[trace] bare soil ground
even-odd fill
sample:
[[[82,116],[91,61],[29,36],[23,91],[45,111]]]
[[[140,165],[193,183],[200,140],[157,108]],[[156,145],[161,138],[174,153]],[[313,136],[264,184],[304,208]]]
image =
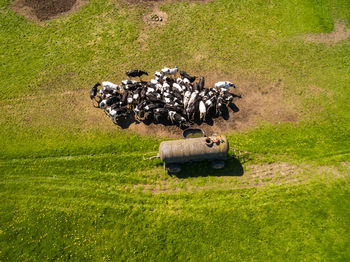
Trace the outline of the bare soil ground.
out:
[[[37,21],[44,21],[52,19],[57,17],[66,13],[71,13],[77,11],[81,6],[85,4],[89,0],[15,0],[11,6],[14,11],[21,15],[30,20]],[[167,14],[159,10],[159,2],[163,3],[168,2],[177,2],[182,0],[127,0],[125,1],[127,4],[138,5],[142,4],[152,7],[152,12],[144,15],[144,21],[148,24],[161,24],[165,22],[167,18]],[[207,2],[210,0],[191,0],[194,2]]]
[[[221,117],[213,119],[213,124],[211,125],[205,123],[192,126],[194,128],[201,128],[207,134],[220,133],[234,131],[246,131],[257,126],[261,122],[279,123],[286,122],[298,122],[298,112],[295,107],[287,102],[284,98],[283,90],[280,87],[282,80],[272,83],[264,85],[259,84],[258,80],[252,80],[240,79],[235,82],[235,78],[226,78],[237,84],[237,90],[232,91],[237,94],[242,94],[242,98],[233,100],[239,111],[235,112],[230,109],[230,116],[227,121]],[[178,127],[174,126],[166,126],[159,124],[154,124],[146,125],[142,123],[132,123],[129,128],[132,132],[140,134],[152,134],[163,137],[180,137],[182,133]],[[213,74],[206,77],[206,87],[211,86],[220,79],[227,79],[219,74]]]
[[[81,89],[83,90],[69,91],[61,93],[53,93],[49,90],[43,93],[39,96],[26,96],[22,98],[11,99],[12,102],[8,101],[3,105],[7,115],[12,119],[22,120],[30,126],[35,126],[40,127],[41,125],[78,126],[84,129],[99,128],[97,129],[114,130],[121,128],[116,125],[106,116],[102,110],[93,107],[88,94],[89,89]],[[203,124],[194,126],[202,129],[208,134],[237,131],[245,131],[255,127],[261,122],[296,122],[298,119],[298,113],[294,106],[285,101],[283,92],[280,86],[282,80],[275,83],[261,85],[258,80],[248,80],[244,79],[226,78],[238,84],[235,93],[242,94],[242,98],[234,101],[240,111],[234,112],[230,109],[231,112],[228,120],[223,119],[222,117],[214,119],[213,125]],[[165,126],[161,124],[151,124],[147,125],[142,123],[133,123],[125,130],[142,135],[150,135],[160,137],[165,137],[180,138],[183,131],[176,126]],[[214,74],[206,77],[206,87],[211,86],[219,79],[227,79],[219,74]],[[16,103],[16,100],[21,100],[21,103]]]
[[[314,34],[310,34],[305,37],[305,41],[333,44],[338,42],[344,40],[348,39],[350,36],[350,28],[346,28],[346,26],[342,23],[340,21],[336,21],[334,25],[334,28],[332,32],[328,33]]]
[[[84,4],[88,1],[86,0],[16,0],[12,5],[12,9],[18,13],[18,14],[23,16],[30,20],[39,21],[43,21],[51,19],[63,14],[68,13],[74,12],[80,8]]]

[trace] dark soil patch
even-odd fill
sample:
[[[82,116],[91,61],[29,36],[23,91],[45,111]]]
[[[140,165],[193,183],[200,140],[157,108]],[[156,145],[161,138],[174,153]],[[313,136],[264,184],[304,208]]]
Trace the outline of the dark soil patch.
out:
[[[212,0],[124,0],[124,2],[131,4],[141,4],[152,5],[165,3],[180,2],[186,2],[184,1],[191,2],[208,2]]]
[[[28,19],[33,20],[43,21],[51,19],[68,12],[76,11],[79,8],[86,2],[82,0],[16,0],[12,6],[13,10],[14,10],[19,14],[24,16]]]

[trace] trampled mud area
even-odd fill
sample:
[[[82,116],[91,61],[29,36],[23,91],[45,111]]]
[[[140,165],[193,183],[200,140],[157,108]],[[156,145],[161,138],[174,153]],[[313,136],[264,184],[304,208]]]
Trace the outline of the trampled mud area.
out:
[[[236,108],[228,108],[230,113],[228,119],[222,117],[214,118],[212,123],[210,124],[205,123],[192,125],[191,128],[200,128],[208,135],[215,133],[220,133],[234,131],[246,131],[257,126],[259,124],[263,122],[275,123],[292,122],[297,122],[298,118],[298,113],[294,106],[285,101],[284,95],[282,91],[278,86],[278,82],[274,85],[260,86],[256,81],[243,81],[241,82],[237,82],[237,89],[232,92],[242,95],[242,98],[235,98],[233,102]],[[143,123],[133,123],[127,128],[136,133],[168,137],[180,137],[182,133],[182,130],[176,126],[165,126],[161,124],[153,124],[146,125]]]
[[[12,5],[12,9],[18,13],[18,14],[23,16],[30,20],[39,21],[43,21],[51,19],[63,14],[73,12],[80,8],[84,4],[88,1],[86,0],[16,0]]]
[[[257,126],[262,122],[277,123],[289,122],[293,123],[298,121],[298,112],[296,108],[297,104],[292,104],[287,101],[282,89],[283,81],[281,78],[274,83],[262,84],[257,80],[236,79],[232,78],[224,79],[231,80],[237,85],[237,89],[232,90],[233,93],[242,95],[242,98],[233,99],[234,107],[228,108],[229,112],[229,117],[223,117],[213,118],[211,123],[194,123],[190,128],[200,128],[208,135],[215,133],[219,133],[237,131],[246,131]],[[146,123],[135,121],[128,121],[121,123],[121,126],[116,125],[100,110],[93,107],[87,97],[87,92],[84,99],[88,104],[79,106],[84,106],[86,111],[87,125],[97,125],[101,128],[122,128],[138,134],[165,137],[181,137],[183,131],[175,125],[165,125],[161,123]],[[206,87],[211,87],[219,79],[223,79],[224,76],[216,74],[206,76]]]
[[[95,108],[91,102],[89,95],[89,88],[79,90],[56,93],[49,90],[41,95],[27,96],[13,99],[20,100],[20,103],[13,101],[12,106],[3,107],[7,116],[18,121],[26,123],[31,126],[37,126],[38,128],[43,125],[56,126],[71,128],[78,128],[81,130],[101,130],[116,131],[123,128],[113,123],[111,119],[99,108]],[[222,117],[214,118],[211,124],[204,123],[190,126],[194,128],[200,127],[208,136],[214,133],[225,133],[239,131],[247,131],[258,126],[261,122],[277,123],[294,123],[298,121],[298,102],[297,98],[293,99],[293,103],[289,102],[283,92],[283,80],[276,80],[275,83],[267,83],[263,84],[257,79],[249,80],[242,78],[232,78],[228,77],[227,80],[230,80],[237,85],[237,89],[232,92],[242,95],[242,98],[235,98],[233,101],[237,108],[236,112],[229,108],[230,114],[228,120]],[[150,136],[170,138],[178,138],[182,137],[182,130],[174,125],[152,124],[146,124],[142,122],[125,123],[124,130],[137,134]],[[206,87],[210,87],[219,79],[225,79],[223,75],[216,75],[206,76]],[[43,114],[43,108],[45,108],[45,114]]]

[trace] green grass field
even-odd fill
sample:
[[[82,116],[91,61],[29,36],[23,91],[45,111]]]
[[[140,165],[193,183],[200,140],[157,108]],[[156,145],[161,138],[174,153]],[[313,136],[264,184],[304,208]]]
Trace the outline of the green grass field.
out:
[[[169,16],[163,26],[150,26],[144,23],[142,17],[153,10],[146,4],[132,5],[112,0],[91,0],[75,13],[68,14],[40,24],[26,20],[11,9],[9,0],[0,1],[0,261],[44,261],[48,260],[99,261],[141,260],[152,261],[300,261],[350,261],[350,255],[350,88],[350,39],[329,43],[306,41],[305,35],[331,32],[337,22],[350,26],[350,2],[346,0],[280,0],[222,0],[206,2],[178,2],[158,3],[160,9]],[[179,177],[167,175],[160,160],[143,161],[143,156],[152,156],[164,137],[137,134],[114,126],[101,111],[92,108],[88,95],[89,87],[97,81],[108,80],[118,82],[124,78],[123,73],[130,68],[140,68],[153,72],[163,67],[175,65],[192,73],[212,77],[223,76],[242,86],[248,82],[257,83],[251,92],[260,92],[259,87],[270,88],[281,79],[283,84],[276,87],[283,93],[282,100],[299,112],[297,121],[280,123],[263,119],[247,130],[225,130],[231,146],[254,152],[248,161],[230,160],[223,171],[211,171],[206,163],[186,164],[184,173]]]

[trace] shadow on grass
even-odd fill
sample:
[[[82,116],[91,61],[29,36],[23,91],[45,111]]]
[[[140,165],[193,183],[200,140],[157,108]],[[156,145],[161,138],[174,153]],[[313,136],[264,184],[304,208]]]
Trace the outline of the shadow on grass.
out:
[[[216,176],[214,177],[227,176],[243,176],[244,170],[242,165],[239,159],[235,158],[232,158],[225,161],[225,168],[217,170],[212,168],[209,161],[196,162],[183,164],[181,166],[181,172],[174,174],[169,174],[180,178],[199,177]]]
[[[239,108],[233,103],[229,103],[228,108],[225,104],[221,109],[221,115],[216,115],[214,107],[209,111],[204,122],[200,119],[200,115],[198,111],[194,115],[194,120],[187,122],[179,126],[183,130],[189,128],[195,124],[199,126],[203,124],[206,124],[213,127],[214,120],[221,116],[224,120],[229,120],[230,116],[229,112],[229,108],[234,112],[239,112]],[[160,124],[164,126],[174,126],[175,124],[171,122],[167,115],[165,118],[164,116],[157,119],[154,118],[153,114],[149,114],[149,116],[142,120],[135,119],[135,113],[131,113],[126,116],[121,118],[114,122],[117,125],[123,129],[128,129],[132,123],[138,123],[142,122],[146,125],[155,124]]]

